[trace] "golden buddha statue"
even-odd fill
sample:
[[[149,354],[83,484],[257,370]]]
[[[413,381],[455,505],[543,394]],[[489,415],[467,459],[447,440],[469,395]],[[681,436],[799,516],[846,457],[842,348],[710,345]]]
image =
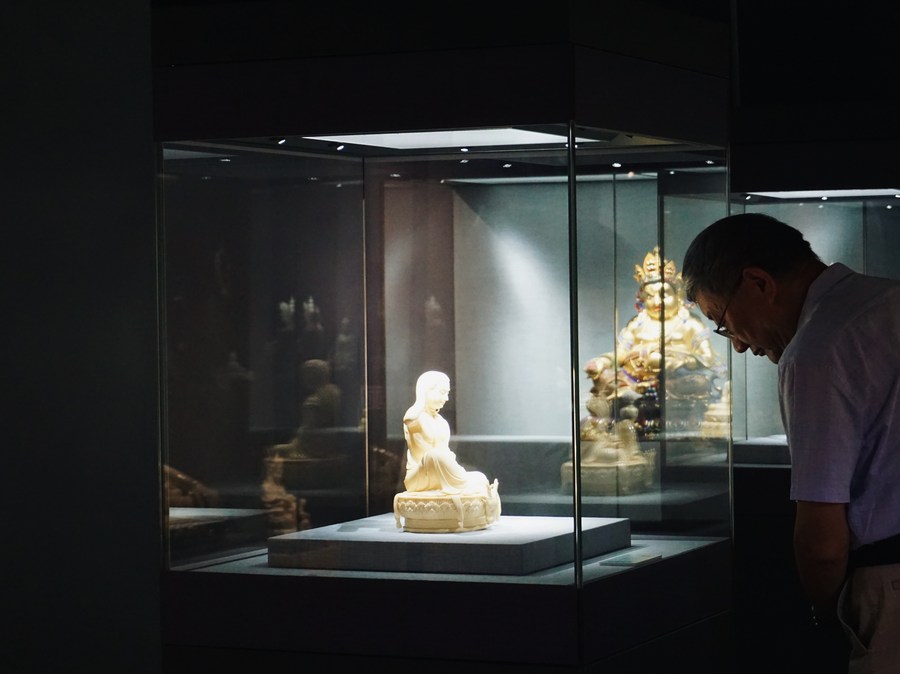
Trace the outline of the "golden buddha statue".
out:
[[[665,386],[666,430],[687,432],[698,430],[707,404],[718,397],[723,367],[712,347],[709,329],[691,310],[685,296],[681,277],[673,261],[662,259],[657,246],[644,257],[642,265],[635,265],[634,279],[639,283],[636,306],[637,313],[618,334],[616,351],[591,360],[584,369],[593,382],[592,395],[607,399],[614,419],[631,419],[640,438],[652,437],[662,430],[660,388]]]

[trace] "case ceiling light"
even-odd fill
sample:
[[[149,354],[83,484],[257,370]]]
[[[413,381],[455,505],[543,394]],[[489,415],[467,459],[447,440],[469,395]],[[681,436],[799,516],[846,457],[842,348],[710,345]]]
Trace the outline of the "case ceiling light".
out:
[[[566,142],[566,136],[512,128],[487,129],[366,134],[304,137],[308,139],[404,150],[455,147],[466,148],[488,146],[515,145],[527,145],[561,143]],[[576,139],[580,141],[589,142],[588,139]]]
[[[568,176],[529,176],[485,178],[460,178],[448,179],[443,182],[453,184],[543,184],[564,183],[568,182]],[[615,179],[613,175],[600,174],[598,175],[580,175],[576,176],[576,182],[610,182]],[[656,175],[652,173],[644,174],[632,173],[629,177],[636,180],[648,180],[655,179]]]
[[[900,198],[900,190],[891,188],[884,188],[880,189],[855,189],[833,190],[782,191],[770,192],[752,192],[748,194],[759,196],[784,199],[808,199],[817,198],[825,201],[828,197],[842,198],[892,196]]]

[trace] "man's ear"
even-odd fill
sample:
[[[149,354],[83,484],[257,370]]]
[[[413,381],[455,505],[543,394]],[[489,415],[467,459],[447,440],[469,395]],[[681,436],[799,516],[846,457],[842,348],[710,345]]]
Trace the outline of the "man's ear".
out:
[[[742,274],[744,280],[752,290],[760,294],[766,298],[773,298],[777,291],[777,283],[773,276],[765,270],[759,267],[753,266],[748,266],[743,269]]]

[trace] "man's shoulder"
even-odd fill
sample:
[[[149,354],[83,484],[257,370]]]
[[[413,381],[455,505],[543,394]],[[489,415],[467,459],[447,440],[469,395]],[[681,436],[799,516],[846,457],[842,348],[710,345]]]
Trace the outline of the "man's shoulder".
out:
[[[814,320],[851,324],[868,314],[890,315],[900,309],[900,280],[860,273],[850,270],[830,288],[818,298]]]

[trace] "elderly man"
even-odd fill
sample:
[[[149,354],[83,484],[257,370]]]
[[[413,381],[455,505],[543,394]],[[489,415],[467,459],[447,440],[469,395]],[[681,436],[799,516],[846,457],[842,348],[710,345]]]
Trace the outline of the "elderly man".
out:
[[[704,229],[690,244],[682,266],[686,294],[716,326],[715,332],[729,339],[736,351],[764,355],[778,365],[779,399],[791,457],[791,499],[795,501],[794,552],[800,580],[812,603],[814,621],[823,625],[840,621],[851,645],[849,667],[850,673],[900,672],[900,282],[857,273],[840,263],[825,265],[798,230],[764,214],[743,214],[723,218]]]

